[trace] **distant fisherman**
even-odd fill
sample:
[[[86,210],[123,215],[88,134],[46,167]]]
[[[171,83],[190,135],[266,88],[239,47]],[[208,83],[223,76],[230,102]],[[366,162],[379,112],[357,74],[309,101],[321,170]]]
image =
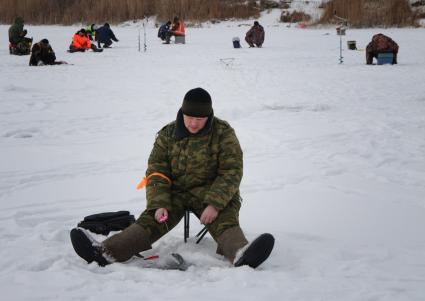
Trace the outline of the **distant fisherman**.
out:
[[[93,44],[91,42],[86,33],[85,29],[81,29],[76,33],[75,33],[73,37],[72,42],[69,48],[69,52],[73,53],[76,52],[84,52],[87,50],[91,49],[95,52],[102,52],[103,50],[104,49],[99,49]]]
[[[94,23],[86,27],[86,33],[88,37],[91,41],[95,40],[95,32],[97,28],[95,24]]]
[[[373,57],[377,58],[379,53],[393,53],[393,64],[397,64],[397,56],[399,47],[398,44],[389,37],[380,33],[373,36],[372,41],[367,45],[366,50],[366,63],[370,66],[373,62]]]
[[[66,62],[60,61],[56,61],[56,57],[55,53],[52,48],[47,39],[42,39],[41,41],[33,45],[31,52],[31,55],[29,65],[32,66],[53,65],[66,64]]]
[[[260,48],[264,42],[265,36],[264,28],[260,25],[258,21],[255,21],[253,26],[251,28],[246,34],[245,41],[248,43],[250,47],[252,47],[256,46]]]
[[[113,42],[112,41],[118,42],[119,41],[116,37],[114,33],[111,29],[109,24],[105,22],[104,26],[101,27],[95,31],[95,39],[98,43],[98,48],[99,48],[103,47],[100,45],[104,43],[103,48],[110,48]]]
[[[10,54],[21,55],[26,55],[30,54],[30,51],[33,39],[31,38],[26,38],[27,31],[24,27],[24,19],[21,17],[17,17],[13,25],[9,28],[8,32],[9,38],[9,44],[10,42],[9,48]]]
[[[167,22],[161,25],[158,31],[158,36],[161,40],[165,41],[167,36],[168,31],[169,32],[171,24],[171,21],[167,21]]]
[[[180,36],[184,37],[185,35],[185,28],[184,23],[178,16],[174,17],[173,22],[171,25],[171,29],[170,30],[166,32],[166,44],[170,44],[170,40],[172,36],[177,37],[175,36]]]

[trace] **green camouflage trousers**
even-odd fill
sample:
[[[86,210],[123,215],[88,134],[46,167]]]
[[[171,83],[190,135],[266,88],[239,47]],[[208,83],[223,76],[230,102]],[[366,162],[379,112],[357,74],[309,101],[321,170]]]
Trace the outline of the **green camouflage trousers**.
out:
[[[140,215],[136,222],[146,230],[149,234],[150,243],[152,244],[176,226],[184,216],[185,210],[189,210],[195,214],[199,219],[206,206],[197,198],[186,192],[187,193],[177,193],[172,195],[172,208],[168,212],[168,220],[164,223],[159,223],[156,221],[154,216],[156,209],[146,210]],[[241,205],[238,195],[227,204],[229,205],[220,211],[216,219],[211,224],[207,225],[208,231],[215,241],[227,229],[239,226],[239,212]]]

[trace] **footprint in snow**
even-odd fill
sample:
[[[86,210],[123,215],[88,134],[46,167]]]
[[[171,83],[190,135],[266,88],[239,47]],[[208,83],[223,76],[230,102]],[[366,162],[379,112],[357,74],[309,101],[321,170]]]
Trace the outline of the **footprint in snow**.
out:
[[[3,137],[8,138],[31,138],[40,133],[40,130],[34,128],[32,129],[26,129],[9,131],[4,134]]]

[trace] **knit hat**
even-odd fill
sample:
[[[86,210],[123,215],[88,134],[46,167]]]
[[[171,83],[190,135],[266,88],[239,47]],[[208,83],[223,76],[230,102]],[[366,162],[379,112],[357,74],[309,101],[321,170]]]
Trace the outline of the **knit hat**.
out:
[[[193,117],[209,117],[213,113],[211,96],[207,91],[201,88],[194,88],[196,89],[189,90],[184,97],[183,103],[181,109],[183,114]]]

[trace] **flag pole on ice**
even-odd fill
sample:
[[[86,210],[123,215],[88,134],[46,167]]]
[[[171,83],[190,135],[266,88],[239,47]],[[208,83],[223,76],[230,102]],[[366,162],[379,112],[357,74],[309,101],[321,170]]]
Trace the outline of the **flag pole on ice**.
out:
[[[140,53],[141,49],[141,45],[140,34],[141,30],[140,29],[140,24],[138,27],[138,50]]]
[[[345,35],[345,32],[348,26],[348,20],[344,18],[337,16],[336,11],[335,9],[334,13],[334,17],[341,22],[340,26],[337,29],[337,31],[340,37],[339,46],[340,53],[339,64],[342,64],[343,62],[342,49],[342,36]]]
[[[144,52],[148,51],[147,50],[146,32],[146,28],[148,20],[148,17],[146,16],[145,15],[143,23],[144,37]]]

